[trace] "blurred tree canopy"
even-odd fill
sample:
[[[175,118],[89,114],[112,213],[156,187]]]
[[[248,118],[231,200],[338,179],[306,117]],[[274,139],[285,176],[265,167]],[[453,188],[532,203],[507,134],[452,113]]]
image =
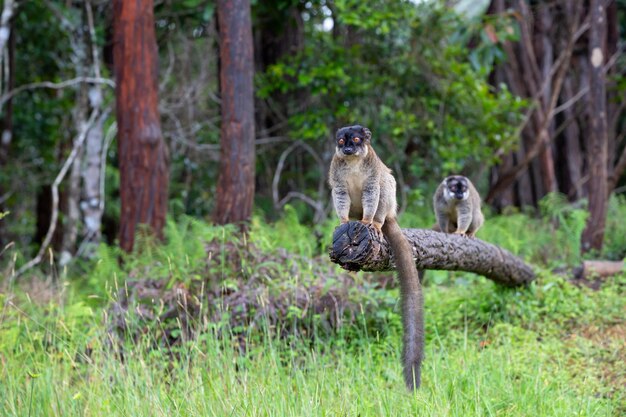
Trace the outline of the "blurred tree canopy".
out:
[[[419,187],[419,178],[476,168],[484,163],[493,164],[499,155],[514,144],[516,127],[520,124],[524,101],[512,95],[504,88],[497,91],[488,84],[488,76],[495,62],[503,56],[499,46],[480,36],[482,25],[466,25],[449,9],[426,4],[417,7],[411,2],[374,2],[336,1],[331,10],[326,2],[316,4],[308,3],[304,9],[305,35],[306,43],[297,54],[285,56],[258,76],[258,95],[273,110],[271,103],[277,92],[286,98],[285,113],[280,115],[287,123],[289,137],[314,143],[327,140],[337,127],[358,122],[372,128],[376,148],[383,148],[387,159],[399,161],[415,178],[410,185]],[[499,32],[506,33],[507,27],[503,21]],[[471,42],[475,45],[471,49],[466,46]]]

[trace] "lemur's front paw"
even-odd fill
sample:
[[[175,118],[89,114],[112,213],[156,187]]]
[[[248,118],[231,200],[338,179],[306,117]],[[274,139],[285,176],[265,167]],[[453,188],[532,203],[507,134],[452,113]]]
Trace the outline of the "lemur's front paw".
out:
[[[459,235],[465,237],[470,237],[465,233],[467,232],[460,231],[458,230],[454,232],[454,234]]]
[[[384,236],[383,232],[382,231],[382,225],[384,224],[375,221],[373,223],[372,221],[372,226],[378,238],[382,240]]]

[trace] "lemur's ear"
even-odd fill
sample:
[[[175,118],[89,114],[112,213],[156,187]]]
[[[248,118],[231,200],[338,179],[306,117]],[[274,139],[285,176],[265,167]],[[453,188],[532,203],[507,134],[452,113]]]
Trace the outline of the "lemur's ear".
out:
[[[368,143],[371,139],[371,131],[367,128],[364,127],[363,130],[365,138],[365,139]]]

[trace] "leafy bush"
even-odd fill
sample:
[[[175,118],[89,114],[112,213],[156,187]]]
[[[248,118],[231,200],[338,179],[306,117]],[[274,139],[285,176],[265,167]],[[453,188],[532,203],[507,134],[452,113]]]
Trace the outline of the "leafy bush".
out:
[[[513,211],[501,216],[487,216],[485,224],[478,233],[478,237],[496,245],[501,246],[521,256],[533,264],[545,265],[554,267],[567,265],[571,266],[580,263],[580,237],[585,225],[587,213],[583,208],[572,206],[563,195],[551,194],[540,201],[541,218],[531,213],[523,213]]]
[[[149,239],[138,239],[136,252],[123,256],[123,267],[116,267],[114,260],[121,254],[115,249],[103,247],[93,278],[113,280],[114,294],[108,315],[110,328],[121,338],[137,341],[142,335],[150,334],[156,346],[163,348],[177,345],[211,328],[240,338],[257,337],[265,331],[283,336],[300,338],[333,333],[343,325],[345,333],[365,326],[383,334],[391,321],[400,323],[388,314],[397,299],[385,289],[387,277],[369,282],[358,275],[339,272],[337,267],[331,265],[326,255],[317,256],[316,243],[304,238],[311,233],[298,223],[294,210],[287,216],[272,229],[255,222],[248,237],[241,238],[232,227],[211,226],[184,216],[178,224],[170,220],[166,229],[166,245],[156,245]],[[296,252],[310,253],[312,257],[297,255],[282,246],[283,242]],[[357,316],[367,317],[367,323],[357,321]]]
[[[612,195],[609,201],[608,210],[606,220],[605,237],[603,250],[603,254],[606,258],[618,260],[626,258],[626,224],[624,221],[626,214],[626,195]]]

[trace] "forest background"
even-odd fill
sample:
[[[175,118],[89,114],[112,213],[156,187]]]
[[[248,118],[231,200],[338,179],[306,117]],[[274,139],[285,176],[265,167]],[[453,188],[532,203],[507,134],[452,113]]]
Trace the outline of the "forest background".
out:
[[[360,1],[344,0],[208,1],[3,1],[0,21],[0,261],[2,268],[0,328],[0,415],[14,415],[396,415],[415,411],[427,415],[618,415],[626,410],[624,272],[608,277],[579,274],[578,266],[590,259],[621,261],[626,254],[626,119],[625,0]],[[331,264],[327,255],[336,223],[326,179],[336,128],[357,123],[371,128],[374,148],[398,178],[402,227],[429,227],[434,223],[431,194],[445,176],[456,172],[472,178],[483,197],[487,223],[477,237],[507,249],[534,266],[538,279],[526,288],[506,289],[473,274],[430,270],[426,275],[427,345],[423,389],[413,396],[403,392],[398,361],[401,334],[396,287],[391,274],[347,274]]]

